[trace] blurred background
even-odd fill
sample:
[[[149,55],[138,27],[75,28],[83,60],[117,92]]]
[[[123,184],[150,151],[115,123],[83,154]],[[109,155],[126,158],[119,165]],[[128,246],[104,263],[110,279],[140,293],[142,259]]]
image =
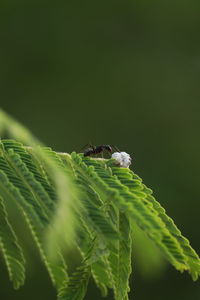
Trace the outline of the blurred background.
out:
[[[200,195],[199,185],[200,171],[200,43],[199,35],[200,29],[200,1],[113,0],[107,1],[71,1],[3,0],[0,4],[0,107],[24,124],[43,142],[57,151],[79,151],[88,142],[95,144],[113,144],[132,155],[133,159],[132,169],[144,179],[145,183],[153,189],[156,197],[174,220],[185,236],[189,238],[193,247],[200,253],[199,227]],[[168,265],[156,273],[157,268],[151,263],[151,256],[140,247],[140,255],[134,254],[133,270],[130,299],[145,299],[166,300],[171,299],[194,300],[199,298],[200,288],[199,282],[193,283],[188,274],[181,274]],[[29,271],[25,286],[18,291],[13,290],[8,280],[4,264],[0,262],[0,276],[1,280],[0,299],[5,300],[41,299],[56,300],[56,294],[34,248],[29,256]],[[86,299],[101,300],[101,295],[91,282]],[[107,299],[112,300],[112,294]]]

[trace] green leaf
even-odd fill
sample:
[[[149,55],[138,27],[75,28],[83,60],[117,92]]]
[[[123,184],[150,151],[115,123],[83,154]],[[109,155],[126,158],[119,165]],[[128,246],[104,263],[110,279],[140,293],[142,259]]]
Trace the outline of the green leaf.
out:
[[[70,276],[69,281],[67,286],[60,289],[58,296],[58,300],[80,300],[84,299],[85,293],[86,295],[87,287],[90,275],[90,267],[84,264],[78,267],[77,267],[76,271]]]
[[[111,271],[108,259],[110,253],[110,249],[108,244],[108,240],[105,241],[102,236],[103,235],[98,236],[94,230],[88,226],[85,218],[79,214],[78,218],[79,217],[81,224],[79,228],[77,239],[77,246],[84,260],[87,259],[87,263],[91,266],[91,273],[94,280],[97,286],[101,291],[102,295],[105,297],[107,294],[107,288],[114,288],[110,282],[111,278]],[[92,244],[94,249],[91,256],[88,256],[88,250],[90,247]]]
[[[134,229],[138,227],[159,248],[161,252],[174,267],[181,271],[187,270],[195,281],[200,274],[200,260],[197,254],[158,201],[152,195],[152,191],[143,184],[142,179],[127,168],[120,168],[113,159],[108,160],[86,157],[82,154],[57,153],[41,144],[29,131],[5,113],[0,110],[0,134],[7,133],[19,141],[23,141],[28,147],[12,140],[1,140],[0,145],[0,248],[7,266],[10,278],[16,289],[23,284],[25,276],[25,263],[22,249],[23,241],[19,242],[17,228],[14,231],[11,225],[13,216],[8,208],[17,208],[26,222],[34,241],[38,248],[41,258],[49,273],[53,284],[58,290],[59,300],[83,300],[86,294],[89,278],[92,276],[97,286],[102,291],[102,296],[106,296],[109,288],[113,290],[115,300],[128,300],[129,284],[129,279],[131,272],[131,263],[132,235],[134,238]],[[63,256],[63,252],[70,247],[74,250],[79,250],[83,260],[69,276]]]
[[[118,226],[120,234],[122,238],[117,242],[113,246],[110,252],[109,260],[111,271],[112,269],[112,274],[114,282],[114,292],[116,300],[124,300],[128,299],[129,285],[129,277],[131,273],[131,254],[132,246],[131,235],[131,231],[128,219],[124,213],[119,213],[118,220]]]
[[[105,197],[108,197],[112,195],[112,201],[118,206],[119,210],[129,215],[139,227],[143,229],[162,251],[166,257],[177,269],[181,271],[189,269],[187,262],[187,259],[180,245],[175,237],[170,232],[163,221],[159,216],[158,212],[156,212],[151,203],[145,199],[147,194],[140,190],[141,188],[137,189],[138,177],[134,183],[134,179],[130,180],[130,173],[127,180],[127,175],[124,170],[128,170],[112,166],[112,171],[104,165],[104,167],[100,161],[94,160],[73,154],[72,157],[78,168],[87,173],[90,177],[90,179],[97,190],[101,193],[106,193]],[[124,178],[125,181],[127,181],[126,185],[119,180]],[[130,191],[130,186],[135,189]],[[112,175],[112,173],[118,172],[118,174]],[[122,176],[120,179],[120,172]]]
[[[7,214],[5,206],[3,202],[3,200],[0,196],[0,248],[3,254],[3,256],[5,260],[11,281],[13,282],[14,288],[18,289],[20,286],[24,284],[25,276],[25,259],[20,245],[17,237],[10,223],[9,223]]]
[[[66,284],[67,279],[67,275],[66,268],[64,261],[58,250],[57,258],[58,256],[56,263],[48,258],[48,254],[46,250],[46,246],[44,244],[44,238],[45,228],[49,222],[48,217],[46,213],[43,209],[43,207],[38,196],[38,191],[36,187],[35,181],[31,173],[25,166],[20,159],[19,156],[13,152],[9,151],[4,153],[4,157],[0,156],[0,194],[5,201],[14,201],[19,208],[28,225],[34,240],[38,248],[42,258],[46,266],[53,283],[59,288]],[[33,187],[32,183],[34,183],[34,192]]]
[[[195,251],[190,245],[189,241],[183,236],[182,236],[181,232],[177,227],[174,222],[166,213],[165,209],[161,205],[152,195],[152,190],[146,187],[142,182],[141,178],[128,169],[113,168],[113,172],[117,177],[120,181],[122,183],[128,187],[130,192],[134,194],[139,191],[145,194],[145,197],[141,197],[141,199],[149,208],[155,214],[157,214],[164,224],[169,233],[170,237],[168,240],[164,236],[162,242],[165,243],[171,238],[171,241],[175,239],[177,243],[181,249],[181,254],[184,258],[184,262],[187,266],[187,268],[193,279],[193,280],[197,280],[200,273],[200,259]],[[165,246],[171,247],[172,244],[168,243],[170,244],[165,244]],[[162,248],[160,243],[159,246],[162,250],[163,246]]]

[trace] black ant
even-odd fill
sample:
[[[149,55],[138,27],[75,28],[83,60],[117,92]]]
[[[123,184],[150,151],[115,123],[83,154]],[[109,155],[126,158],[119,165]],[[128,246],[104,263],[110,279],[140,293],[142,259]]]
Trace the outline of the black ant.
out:
[[[103,151],[106,151],[110,153],[114,151],[113,150],[111,146],[109,145],[103,145],[95,146],[89,145],[91,146],[84,151],[84,156],[90,156],[95,155],[101,153],[103,153]]]

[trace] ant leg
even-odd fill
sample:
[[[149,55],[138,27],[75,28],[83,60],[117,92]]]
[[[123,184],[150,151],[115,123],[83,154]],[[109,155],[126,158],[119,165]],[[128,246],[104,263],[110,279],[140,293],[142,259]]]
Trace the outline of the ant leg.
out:
[[[102,158],[104,158],[103,154],[104,154],[105,152],[106,158],[108,153],[108,157],[111,158],[111,152],[109,150],[105,149],[103,150],[101,156],[102,154]]]

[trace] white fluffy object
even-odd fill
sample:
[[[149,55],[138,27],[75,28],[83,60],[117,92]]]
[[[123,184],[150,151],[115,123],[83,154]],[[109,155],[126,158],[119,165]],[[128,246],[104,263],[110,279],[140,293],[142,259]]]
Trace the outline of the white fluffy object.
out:
[[[115,152],[112,154],[112,158],[114,159],[119,163],[120,167],[128,168],[131,164],[131,160],[132,160],[129,154],[125,152]]]

